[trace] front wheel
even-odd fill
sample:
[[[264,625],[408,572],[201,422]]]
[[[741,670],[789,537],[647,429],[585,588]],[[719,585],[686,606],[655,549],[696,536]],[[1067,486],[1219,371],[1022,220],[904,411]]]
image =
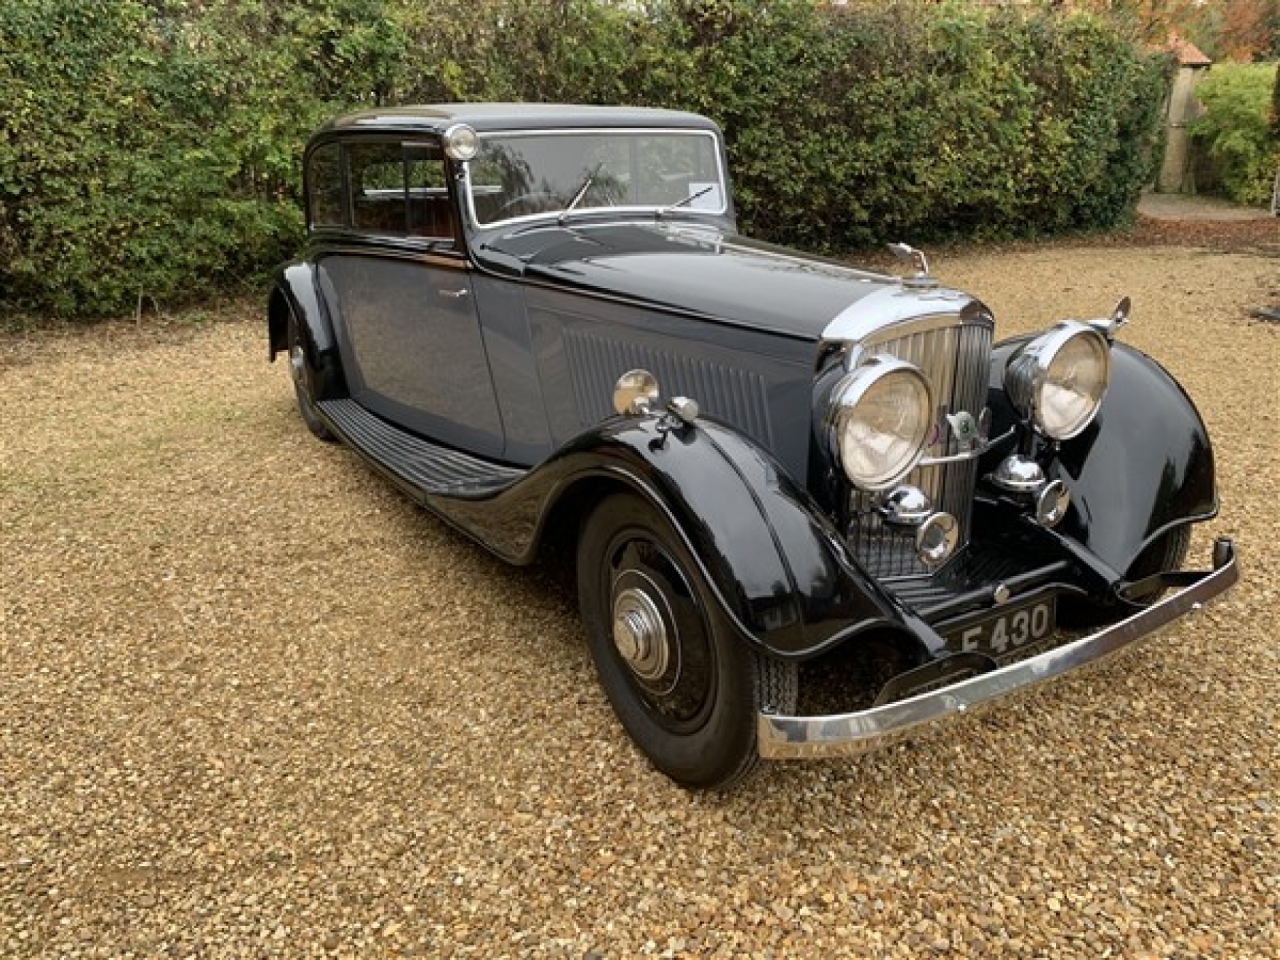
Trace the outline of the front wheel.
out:
[[[762,707],[781,713],[794,713],[797,696],[797,666],[762,655],[734,634],[669,521],[651,504],[637,495],[619,492],[604,499],[587,517],[579,542],[577,565],[580,608],[599,679],[623,727],[656,767],[682,785],[694,788],[725,788],[744,778],[757,766],[756,721]]]
[[[1189,550],[1192,528],[1187,524],[1168,531],[1147,547],[1132,564],[1126,578],[1132,583],[1162,572],[1180,570],[1184,564]],[[1152,604],[1164,594],[1164,588],[1156,587],[1137,594],[1131,594],[1130,599],[1137,603]]]

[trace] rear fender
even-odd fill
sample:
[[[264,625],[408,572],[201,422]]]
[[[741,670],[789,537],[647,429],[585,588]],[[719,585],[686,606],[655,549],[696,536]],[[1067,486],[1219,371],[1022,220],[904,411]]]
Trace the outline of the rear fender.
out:
[[[312,400],[320,400],[346,396],[346,390],[332,324],[318,292],[314,264],[295,262],[280,268],[277,272],[269,299],[268,312],[268,336],[269,360],[274,361],[278,353],[288,351],[288,324],[291,316],[296,318],[302,334],[302,343]]]

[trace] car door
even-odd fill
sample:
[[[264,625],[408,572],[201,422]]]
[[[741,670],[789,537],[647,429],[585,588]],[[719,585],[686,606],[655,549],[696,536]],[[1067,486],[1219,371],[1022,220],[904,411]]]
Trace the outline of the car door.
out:
[[[364,407],[408,430],[461,449],[493,457],[503,453],[504,433],[475,303],[469,266],[459,244],[455,208],[447,183],[445,163],[438,144],[358,140],[342,145],[347,225],[340,242],[329,244],[316,254],[326,301],[330,304],[351,396]]]

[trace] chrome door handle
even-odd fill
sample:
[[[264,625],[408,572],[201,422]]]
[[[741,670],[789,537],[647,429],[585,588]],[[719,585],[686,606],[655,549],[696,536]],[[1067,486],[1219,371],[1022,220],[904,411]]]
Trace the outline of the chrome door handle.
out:
[[[454,290],[447,290],[441,289],[436,291],[442,296],[454,299],[461,299],[469,294],[469,290],[465,288]]]

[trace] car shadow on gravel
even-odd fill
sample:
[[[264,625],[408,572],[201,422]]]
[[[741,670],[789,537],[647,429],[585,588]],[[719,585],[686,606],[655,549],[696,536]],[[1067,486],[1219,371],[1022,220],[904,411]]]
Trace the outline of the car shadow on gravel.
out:
[[[544,617],[572,617],[576,624],[578,615],[572,551],[560,542],[549,543],[531,564],[519,566],[504,561],[425,507],[414,503],[391,481],[371,470],[354,451],[336,445],[348,461],[353,479],[367,478],[404,506],[402,528],[405,539],[416,544],[411,554],[426,567],[428,559],[448,553],[451,566],[464,567],[473,575],[468,585],[481,604],[499,606],[510,605],[526,614],[534,613]],[[572,650],[588,658],[584,637],[576,633],[561,637],[565,651]],[[296,417],[296,409],[289,405],[288,416]],[[533,604],[537,609],[529,610],[527,604]]]

